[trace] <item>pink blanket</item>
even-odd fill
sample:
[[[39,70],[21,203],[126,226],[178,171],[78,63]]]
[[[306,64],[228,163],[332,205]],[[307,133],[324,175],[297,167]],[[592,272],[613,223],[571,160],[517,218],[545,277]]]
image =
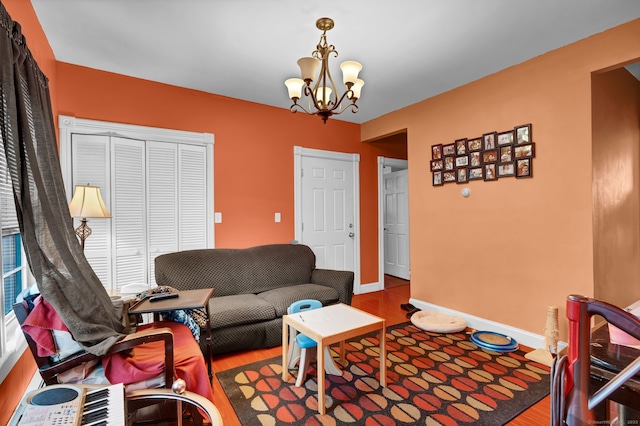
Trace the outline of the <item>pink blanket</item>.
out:
[[[57,351],[51,330],[69,331],[54,309],[41,295],[34,299],[34,307],[31,311],[22,325],[22,329],[37,343],[37,355],[43,357],[53,356]]]

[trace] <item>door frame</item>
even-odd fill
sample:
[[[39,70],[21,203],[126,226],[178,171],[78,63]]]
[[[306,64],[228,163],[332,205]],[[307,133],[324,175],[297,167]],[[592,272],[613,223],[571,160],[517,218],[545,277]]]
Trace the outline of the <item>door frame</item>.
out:
[[[360,192],[359,169],[360,155],[356,153],[346,153],[314,149],[306,148],[299,146],[294,146],[294,243],[300,241],[302,234],[302,199],[301,195],[302,189],[302,157],[309,157],[313,158],[344,161],[352,163],[353,171],[353,179],[354,209],[353,213],[355,238],[354,239],[354,294],[359,294],[361,290],[360,273]]]
[[[408,160],[404,160],[382,157],[384,156],[378,156],[378,254],[379,276],[377,285],[375,290],[384,290],[384,169],[385,166],[408,169]],[[411,258],[410,253],[409,256]]]

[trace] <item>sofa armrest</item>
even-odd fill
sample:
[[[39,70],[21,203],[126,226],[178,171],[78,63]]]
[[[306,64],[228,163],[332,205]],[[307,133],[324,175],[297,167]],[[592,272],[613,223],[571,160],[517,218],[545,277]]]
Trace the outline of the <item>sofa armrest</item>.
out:
[[[322,285],[334,288],[338,291],[340,302],[350,305],[353,295],[354,273],[350,271],[345,271],[322,269],[314,269],[312,273],[311,283]]]

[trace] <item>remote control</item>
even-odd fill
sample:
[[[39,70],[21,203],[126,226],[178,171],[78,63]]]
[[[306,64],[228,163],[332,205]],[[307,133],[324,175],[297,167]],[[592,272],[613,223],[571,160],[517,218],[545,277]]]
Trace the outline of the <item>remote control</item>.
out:
[[[156,302],[162,300],[176,298],[180,297],[178,293],[162,293],[164,294],[160,294],[152,295],[149,299],[150,302]]]

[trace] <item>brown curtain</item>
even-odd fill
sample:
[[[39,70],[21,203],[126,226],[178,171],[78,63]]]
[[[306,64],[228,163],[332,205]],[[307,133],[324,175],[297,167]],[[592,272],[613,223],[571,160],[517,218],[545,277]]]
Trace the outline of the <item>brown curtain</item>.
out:
[[[0,136],[12,181],[17,214],[23,243],[29,265],[42,295],[55,309],[78,342],[90,352],[100,356],[122,335],[123,327],[103,286],[84,256],[73,228],[62,178],[47,79],[39,68],[27,46],[19,24],[11,19],[4,6],[0,2],[0,110],[2,117],[0,125]]]

